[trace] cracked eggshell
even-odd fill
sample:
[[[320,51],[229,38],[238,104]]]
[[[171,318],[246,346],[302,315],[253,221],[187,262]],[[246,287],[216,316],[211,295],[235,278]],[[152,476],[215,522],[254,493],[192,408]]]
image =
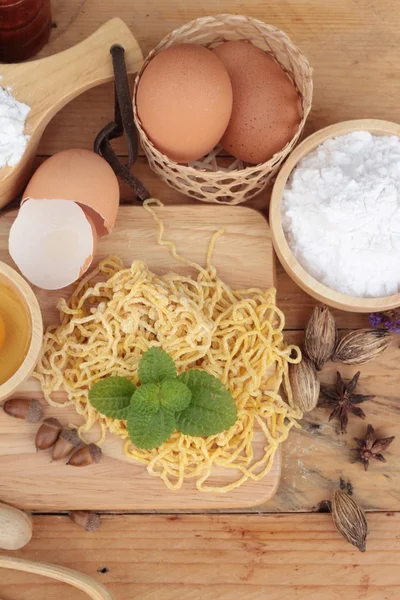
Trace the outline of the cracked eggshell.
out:
[[[89,267],[94,256],[97,240],[97,234],[95,226],[92,220],[78,204],[69,200],[55,199],[27,199],[21,207],[15,220],[10,230],[9,239],[9,251],[12,258],[22,273],[30,283],[45,290],[54,290],[63,288],[75,282]]]
[[[62,199],[76,202],[84,207],[97,228],[97,234],[101,237],[110,233],[115,225],[119,204],[120,194],[118,180],[112,169],[104,159],[92,151],[81,149],[71,149],[55,154],[43,163],[36,171],[28,184],[23,196],[22,204],[28,199]]]

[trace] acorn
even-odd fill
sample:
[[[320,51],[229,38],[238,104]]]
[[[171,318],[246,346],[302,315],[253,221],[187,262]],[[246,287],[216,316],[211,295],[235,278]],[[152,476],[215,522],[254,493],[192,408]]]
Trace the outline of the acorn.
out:
[[[48,449],[54,445],[58,438],[60,434],[62,427],[61,423],[55,418],[51,417],[45,419],[42,424],[38,430],[36,435],[35,442],[36,450],[44,450]]]
[[[42,419],[43,413],[43,409],[40,401],[36,399],[17,398],[13,398],[6,401],[3,406],[4,412],[8,415],[19,419],[23,419],[30,423],[37,423]]]
[[[88,511],[72,511],[68,513],[72,521],[83,528],[87,531],[91,532],[97,530],[100,526],[100,516],[96,513]]]
[[[77,432],[78,431],[67,428],[63,428],[53,448],[52,455],[53,460],[56,461],[60,460],[64,458],[74,450],[81,442],[81,441]]]
[[[102,450],[95,444],[92,443],[88,445],[81,448],[72,454],[67,464],[72,466],[81,467],[87,466],[92,464],[97,463],[101,460],[102,456]]]

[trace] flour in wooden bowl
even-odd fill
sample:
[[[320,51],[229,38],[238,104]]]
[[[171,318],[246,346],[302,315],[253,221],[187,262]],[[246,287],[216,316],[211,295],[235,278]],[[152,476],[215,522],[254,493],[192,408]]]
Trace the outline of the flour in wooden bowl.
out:
[[[400,292],[400,139],[396,136],[377,136],[365,131],[358,131],[328,140],[301,159],[292,173],[284,190],[281,209],[283,229],[292,252],[304,269],[316,279],[330,288],[348,295],[367,298],[388,296]]]

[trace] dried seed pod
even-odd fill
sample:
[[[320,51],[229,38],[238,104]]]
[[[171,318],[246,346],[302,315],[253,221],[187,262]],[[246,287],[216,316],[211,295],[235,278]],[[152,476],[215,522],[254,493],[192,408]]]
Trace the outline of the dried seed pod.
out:
[[[35,440],[35,445],[37,450],[44,450],[48,449],[54,445],[58,438],[62,427],[61,423],[55,418],[51,417],[45,419],[37,432]]]
[[[65,427],[61,432],[53,448],[52,455],[53,460],[56,461],[60,460],[64,458],[74,450],[81,442],[78,434],[76,430],[72,430]]]
[[[294,403],[304,412],[308,412],[312,410],[316,407],[319,398],[320,390],[320,384],[314,364],[307,357],[303,357],[301,363],[291,364],[289,366],[289,377],[292,390]]]
[[[72,454],[67,464],[72,466],[81,467],[87,466],[92,464],[97,463],[101,460],[102,456],[102,450],[95,444],[92,443],[88,445],[81,448]]]
[[[3,406],[4,412],[10,416],[20,419],[23,419],[30,423],[37,423],[42,419],[43,413],[43,409],[39,400],[35,399],[13,398],[6,401]]]
[[[87,531],[91,532],[97,530],[100,526],[100,516],[96,513],[88,511],[70,511],[69,515],[72,521],[83,528]]]
[[[336,491],[333,498],[332,505],[332,517],[335,525],[338,531],[347,541],[355,546],[363,553],[366,549],[366,539],[369,532],[367,520],[365,513],[348,494],[340,491]]]
[[[305,333],[305,351],[309,359],[314,363],[317,370],[321,370],[323,366],[331,357],[335,349],[337,341],[337,330],[335,320],[329,309],[325,306],[321,307],[315,307],[307,325]]]
[[[375,329],[363,329],[351,332],[346,335],[340,340],[332,357],[333,362],[339,362],[350,365],[359,365],[373,360],[386,350],[391,340],[391,333],[385,330]]]

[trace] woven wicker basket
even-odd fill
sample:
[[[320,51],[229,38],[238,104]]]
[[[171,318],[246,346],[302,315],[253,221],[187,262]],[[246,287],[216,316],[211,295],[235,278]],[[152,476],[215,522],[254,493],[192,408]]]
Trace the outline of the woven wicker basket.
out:
[[[134,100],[142,72],[155,54],[171,45],[181,43],[197,43],[207,47],[213,47],[223,41],[243,39],[248,40],[274,57],[294,82],[302,101],[303,117],[295,136],[282,150],[265,163],[248,166],[241,161],[232,157],[230,161],[218,155],[223,148],[217,147],[201,160],[185,165],[174,162],[157,150],[148,138],[142,127],[136,111],[136,99],[134,103],[135,117],[143,148],[152,169],[163,181],[184,194],[206,202],[233,205],[243,203],[261,192],[268,182],[276,173],[299,139],[311,107],[313,85],[312,80],[312,70],[307,60],[298,48],[294,46],[286,34],[277,28],[250,17],[223,14],[218,16],[200,18],[185,25],[166,36],[146,58],[141,69],[136,78],[134,90]]]

